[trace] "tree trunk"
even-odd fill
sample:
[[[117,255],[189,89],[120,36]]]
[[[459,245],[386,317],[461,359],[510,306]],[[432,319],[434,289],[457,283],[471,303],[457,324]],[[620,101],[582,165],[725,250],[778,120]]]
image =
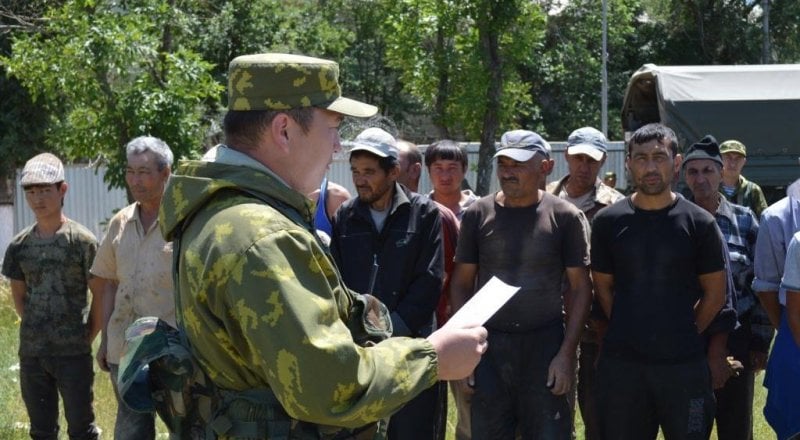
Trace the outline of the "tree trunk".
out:
[[[495,142],[496,134],[499,124],[499,116],[503,81],[502,70],[502,60],[500,55],[498,31],[499,27],[494,25],[493,21],[498,15],[493,8],[500,7],[496,2],[491,2],[487,9],[488,16],[479,20],[479,38],[481,43],[483,63],[489,74],[489,80],[486,95],[486,104],[480,141],[477,182],[475,191],[480,195],[486,195],[490,190],[492,171],[492,162],[495,151]]]

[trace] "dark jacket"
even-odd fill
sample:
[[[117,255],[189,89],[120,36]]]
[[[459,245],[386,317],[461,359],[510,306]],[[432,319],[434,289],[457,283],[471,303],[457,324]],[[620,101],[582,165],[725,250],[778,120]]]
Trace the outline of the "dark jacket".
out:
[[[426,197],[410,191],[401,185],[395,184],[392,204],[382,230],[378,232],[371,217],[369,206],[356,197],[345,202],[338,210],[334,220],[331,241],[331,251],[346,285],[355,291],[373,294],[386,304],[391,313],[395,336],[427,336],[432,330],[434,312],[438,304],[443,282],[443,254],[441,240],[441,221],[436,204]],[[370,292],[370,285],[375,261],[378,267],[374,291]]]

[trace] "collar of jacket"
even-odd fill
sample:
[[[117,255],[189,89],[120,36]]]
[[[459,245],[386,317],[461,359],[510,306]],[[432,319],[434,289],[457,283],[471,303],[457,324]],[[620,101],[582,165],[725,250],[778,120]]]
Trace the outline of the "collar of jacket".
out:
[[[605,206],[611,205],[620,198],[615,197],[616,190],[613,189],[604,184],[598,177],[593,188],[591,198],[596,204],[601,204]],[[551,183],[547,188],[547,192],[552,194],[558,196],[562,190],[565,191],[565,186],[570,176],[569,173],[559,180]]]
[[[410,204],[410,200],[407,192],[411,192],[407,188],[400,184],[395,182],[392,189],[393,193],[391,204],[389,210],[388,216],[392,216],[401,206]],[[358,210],[367,215],[370,208],[370,206],[359,199],[357,201]]]

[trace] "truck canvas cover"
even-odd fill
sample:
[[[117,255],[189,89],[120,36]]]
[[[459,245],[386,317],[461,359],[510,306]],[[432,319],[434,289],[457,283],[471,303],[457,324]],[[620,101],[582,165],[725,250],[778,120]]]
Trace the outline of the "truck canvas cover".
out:
[[[625,94],[622,115],[623,129],[630,133],[646,123],[661,122],[675,130],[682,149],[707,134],[713,134],[719,142],[735,138],[747,145],[748,161],[743,174],[762,185],[781,186],[787,185],[800,176],[797,159],[800,154],[800,65],[659,66],[646,64],[632,75]]]

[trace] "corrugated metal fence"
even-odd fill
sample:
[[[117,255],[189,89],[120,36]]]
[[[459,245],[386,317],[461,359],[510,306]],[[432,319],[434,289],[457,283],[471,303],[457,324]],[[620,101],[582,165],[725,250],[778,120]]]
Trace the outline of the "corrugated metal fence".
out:
[[[609,149],[606,160],[599,173],[601,177],[606,171],[614,171],[617,175],[617,187],[625,186],[625,165],[624,142],[609,142]],[[328,179],[346,187],[351,194],[355,194],[355,188],[352,182],[347,155],[341,154],[335,157],[328,173]],[[564,153],[566,146],[566,142],[555,142],[550,144],[553,150],[552,157],[555,162],[554,170],[548,178],[548,182],[560,179],[568,173]],[[465,178],[473,189],[476,185],[477,173],[474,167],[477,165],[479,156],[479,143],[461,143],[467,149],[470,167]],[[430,192],[432,188],[425,166],[423,168],[423,173],[420,179],[419,192],[424,193]],[[491,191],[497,191],[499,187],[493,168],[491,182]],[[420,145],[419,147],[423,152],[427,145]]]
[[[64,210],[67,216],[86,226],[100,239],[104,236],[106,223],[117,210],[127,205],[126,192],[122,189],[108,190],[103,178],[105,171],[102,167],[96,170],[85,165],[66,165],[65,170],[65,177],[69,186],[66,196]],[[328,175],[329,179],[346,187],[354,195],[355,189],[351,178],[347,154],[338,154],[331,165]],[[601,174],[607,171],[616,171],[618,178],[618,185],[624,184],[624,149],[623,142],[611,142],[606,162],[601,170]],[[26,204],[23,191],[16,191],[14,210],[14,234],[34,222],[34,216]],[[567,174],[566,162],[563,158],[566,143],[556,142],[551,144],[555,161],[554,171],[549,177],[550,181],[558,179]],[[471,166],[466,177],[471,187],[475,187],[477,175],[474,166],[478,161],[478,143],[463,143],[468,153]],[[423,166],[423,174],[420,180],[420,193],[427,193],[432,189],[427,173],[427,169]],[[493,171],[491,191],[496,191],[499,185]],[[18,179],[15,188],[19,188]],[[419,147],[424,151],[425,145]]]

